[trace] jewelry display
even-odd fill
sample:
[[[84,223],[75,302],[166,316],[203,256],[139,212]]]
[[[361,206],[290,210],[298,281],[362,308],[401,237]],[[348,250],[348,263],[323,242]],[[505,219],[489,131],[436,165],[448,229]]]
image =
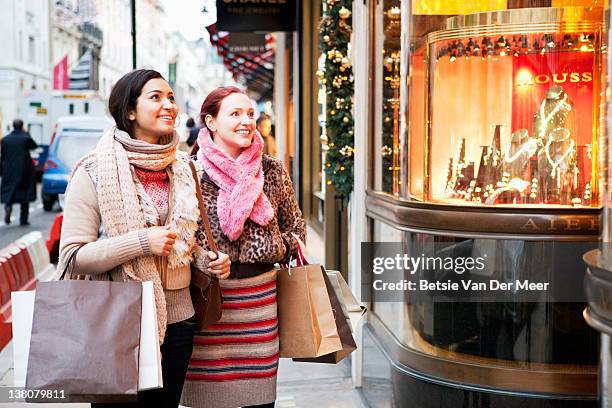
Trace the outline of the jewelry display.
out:
[[[495,125],[490,145],[483,146],[479,165],[477,171],[466,155],[466,140],[461,139],[456,156],[448,161],[445,196],[449,198],[459,198],[475,204],[493,205],[498,204],[553,204],[578,206],[589,205],[592,199],[590,180],[584,179],[588,173],[590,145],[578,145],[570,127],[571,101],[560,85],[554,85],[547,90],[546,96],[534,116],[534,135],[530,136],[528,129],[518,129],[511,134],[507,148],[502,151],[501,143],[502,125]]]
[[[556,128],[567,128],[572,125],[568,123],[572,106],[568,99],[568,95],[564,92],[562,87],[558,85],[554,85],[547,90],[546,97],[539,107],[534,119],[534,135],[544,144],[546,139],[552,130]]]
[[[541,150],[539,159],[540,167],[545,171],[540,176],[542,186],[543,202],[548,203],[572,204],[572,196],[576,186],[575,182],[577,175],[575,172],[576,155],[575,142],[571,137],[570,131],[565,128],[555,128],[549,134],[545,145]]]

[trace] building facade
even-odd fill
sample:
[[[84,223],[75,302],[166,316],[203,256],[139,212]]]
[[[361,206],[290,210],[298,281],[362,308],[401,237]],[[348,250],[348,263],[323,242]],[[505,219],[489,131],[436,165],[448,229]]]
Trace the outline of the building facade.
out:
[[[3,11],[0,15],[0,24],[3,28],[4,42],[3,57],[0,63],[0,136],[10,129],[10,124],[17,114],[18,104],[22,94],[30,90],[46,90],[51,89],[50,49],[50,19],[51,7],[49,2],[45,0],[29,0],[22,2],[16,2],[9,0],[2,0],[0,7]]]

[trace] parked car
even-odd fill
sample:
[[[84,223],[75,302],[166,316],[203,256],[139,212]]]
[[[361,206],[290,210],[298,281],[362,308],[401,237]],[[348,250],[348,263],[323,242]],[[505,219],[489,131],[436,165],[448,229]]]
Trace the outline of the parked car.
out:
[[[59,118],[56,125],[56,129],[50,143],[48,157],[45,163],[42,181],[42,198],[44,210],[51,211],[60,194],[64,195],[71,172],[74,166],[81,157],[93,150],[104,131],[111,127],[114,123],[111,119],[106,117],[77,116]]]

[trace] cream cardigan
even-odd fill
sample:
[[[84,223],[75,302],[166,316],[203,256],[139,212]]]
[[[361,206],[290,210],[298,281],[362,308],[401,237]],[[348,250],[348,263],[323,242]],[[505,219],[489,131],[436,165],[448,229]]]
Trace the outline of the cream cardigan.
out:
[[[60,250],[60,265],[65,265],[73,251],[80,248],[78,253],[70,270],[82,275],[90,275],[93,280],[108,280],[108,271],[114,281],[122,281],[122,276],[118,266],[136,257],[144,255],[144,251],[139,238],[139,230],[132,231],[123,235],[111,238],[106,237],[101,220],[95,185],[84,164],[78,168],[73,175],[67,191],[61,235]],[[166,298],[169,324],[184,320],[192,316],[194,312],[188,288],[190,281],[190,264],[168,271],[164,292]],[[205,268],[208,261],[199,247],[201,253],[194,258],[198,267]]]

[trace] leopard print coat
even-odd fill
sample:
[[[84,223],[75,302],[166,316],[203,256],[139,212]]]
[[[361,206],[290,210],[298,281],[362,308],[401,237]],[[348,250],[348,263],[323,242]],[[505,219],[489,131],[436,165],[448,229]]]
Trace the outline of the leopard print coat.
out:
[[[262,166],[264,174],[264,191],[275,211],[275,216],[266,226],[261,226],[247,218],[242,234],[236,241],[230,241],[221,229],[217,213],[217,201],[219,188],[204,171],[201,178],[202,194],[209,219],[212,233],[219,250],[229,255],[231,262],[252,263],[284,263],[297,255],[297,244],[290,234],[295,234],[305,241],[305,223],[296,200],[292,182],[283,164],[280,160],[264,154],[262,161]],[[200,221],[199,229],[196,235],[197,242],[204,248],[209,248],[203,225]]]

